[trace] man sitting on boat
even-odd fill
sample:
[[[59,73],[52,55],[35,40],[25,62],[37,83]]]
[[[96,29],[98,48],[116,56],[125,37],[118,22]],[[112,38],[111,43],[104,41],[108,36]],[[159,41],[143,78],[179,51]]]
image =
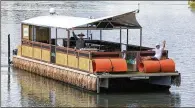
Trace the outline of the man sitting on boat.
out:
[[[152,51],[155,51],[155,55],[154,56],[150,56],[142,60],[160,60],[162,56],[162,54],[165,48],[166,41],[163,41],[163,47],[161,47],[159,43],[157,44],[156,45],[155,49],[152,49]]]
[[[75,31],[72,32],[74,39],[75,37],[76,43],[76,49],[77,49],[85,48],[86,44],[85,46],[85,42],[83,38],[85,35],[82,33],[78,34],[79,38],[77,36],[74,32]]]

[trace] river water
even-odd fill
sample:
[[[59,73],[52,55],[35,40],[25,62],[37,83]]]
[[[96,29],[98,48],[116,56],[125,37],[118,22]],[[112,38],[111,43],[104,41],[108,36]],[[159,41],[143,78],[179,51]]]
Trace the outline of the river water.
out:
[[[182,83],[180,87],[172,87],[168,93],[121,93],[97,94],[85,91],[79,89],[63,83],[39,76],[20,70],[12,68],[8,69],[7,64],[7,35],[11,33],[11,49],[14,49],[20,42],[20,21],[33,17],[43,15],[48,15],[48,9],[54,6],[58,14],[85,17],[94,16],[95,18],[114,14],[122,12],[126,12],[133,9],[137,9],[137,2],[123,1],[78,1],[80,2],[72,1],[59,1],[61,2],[54,1],[50,2],[40,1],[3,1],[1,7],[1,29],[1,45],[2,49],[1,54],[1,106],[8,107],[14,106],[21,107],[28,107],[32,106],[36,107],[41,106],[46,106],[65,107],[72,106],[81,107],[112,106],[141,107],[139,106],[177,106],[175,107],[184,106],[195,106],[194,99],[195,101],[195,71],[194,67],[195,61],[195,13],[192,9],[188,8],[187,1],[170,2],[142,1],[140,5],[140,13],[137,14],[137,19],[143,28],[143,45],[146,46],[152,47],[157,43],[166,40],[167,44],[165,48],[169,50],[169,57],[175,60],[177,70],[181,73]],[[132,44],[139,44],[139,32],[136,30],[131,30],[129,41]],[[110,39],[114,41],[118,41],[119,37],[117,37],[115,33],[110,32],[111,36],[106,33],[105,39]],[[122,36],[125,37],[125,30]]]

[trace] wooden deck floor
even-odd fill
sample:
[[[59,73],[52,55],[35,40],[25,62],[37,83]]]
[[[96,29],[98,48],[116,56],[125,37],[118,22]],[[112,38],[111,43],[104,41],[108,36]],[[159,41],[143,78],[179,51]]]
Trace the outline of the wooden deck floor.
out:
[[[148,73],[134,72],[130,72],[126,73],[114,74],[106,74],[98,75],[99,78],[116,78],[131,77],[143,77],[158,76],[177,76],[181,73],[175,72],[171,72],[167,73],[169,72],[163,73],[164,72],[154,73]]]

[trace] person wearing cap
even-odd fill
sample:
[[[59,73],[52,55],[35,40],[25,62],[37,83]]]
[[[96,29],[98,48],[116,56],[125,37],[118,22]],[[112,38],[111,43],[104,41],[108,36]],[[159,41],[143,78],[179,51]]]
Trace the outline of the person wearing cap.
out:
[[[150,58],[150,59],[155,60],[160,60],[162,56],[162,54],[165,48],[166,41],[163,41],[163,47],[161,47],[159,43],[157,44],[156,45],[155,49],[152,50],[155,51],[155,55]]]
[[[83,33],[80,33],[80,34],[79,33],[77,38],[77,35],[74,33],[74,31],[72,32],[73,36],[75,38],[76,41],[76,49],[81,49],[81,48],[85,48],[85,42],[83,38],[85,36]],[[79,38],[78,38],[79,37]]]

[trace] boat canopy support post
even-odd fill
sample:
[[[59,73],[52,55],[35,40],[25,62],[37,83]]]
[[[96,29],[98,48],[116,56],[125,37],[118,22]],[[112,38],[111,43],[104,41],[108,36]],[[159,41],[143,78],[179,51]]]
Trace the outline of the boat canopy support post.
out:
[[[51,28],[49,28],[49,44],[51,44]]]
[[[129,31],[127,28],[127,40],[126,49],[127,52],[128,48],[128,43],[129,37],[128,39]]]
[[[120,46],[122,51],[122,43],[121,45],[122,41],[121,38],[122,38],[121,34],[122,36],[122,31],[120,26]]]
[[[70,40],[70,30],[67,30],[67,48],[69,48]],[[67,66],[68,64],[68,55],[66,59],[67,61]],[[67,51],[67,55],[68,53],[68,49],[66,49]]]
[[[102,29],[100,29],[100,42],[102,39]]]
[[[141,52],[142,42],[142,28],[140,28],[140,50]]]
[[[57,46],[57,27],[56,29],[56,37],[55,42],[55,46]]]
[[[87,37],[89,40],[89,35],[88,24],[87,25]]]
[[[35,30],[36,30],[34,25],[32,25],[32,41],[35,41]],[[33,53],[34,55],[34,50],[32,50],[32,54],[34,57]],[[32,43],[32,47],[33,49],[33,45]],[[50,35],[50,30],[49,33]]]
[[[102,29],[100,29],[100,43],[99,50],[101,47],[102,35]]]
[[[35,41],[34,29],[34,25],[30,25],[32,26],[32,41]]]
[[[69,43],[70,35],[70,30],[67,30],[67,46],[69,49],[69,45],[70,41]]]
[[[20,38],[21,42],[21,46],[23,43],[22,41],[23,37],[23,24],[21,22],[21,40]],[[21,57],[23,55],[21,52]],[[21,51],[22,53],[22,49],[21,47]]]

